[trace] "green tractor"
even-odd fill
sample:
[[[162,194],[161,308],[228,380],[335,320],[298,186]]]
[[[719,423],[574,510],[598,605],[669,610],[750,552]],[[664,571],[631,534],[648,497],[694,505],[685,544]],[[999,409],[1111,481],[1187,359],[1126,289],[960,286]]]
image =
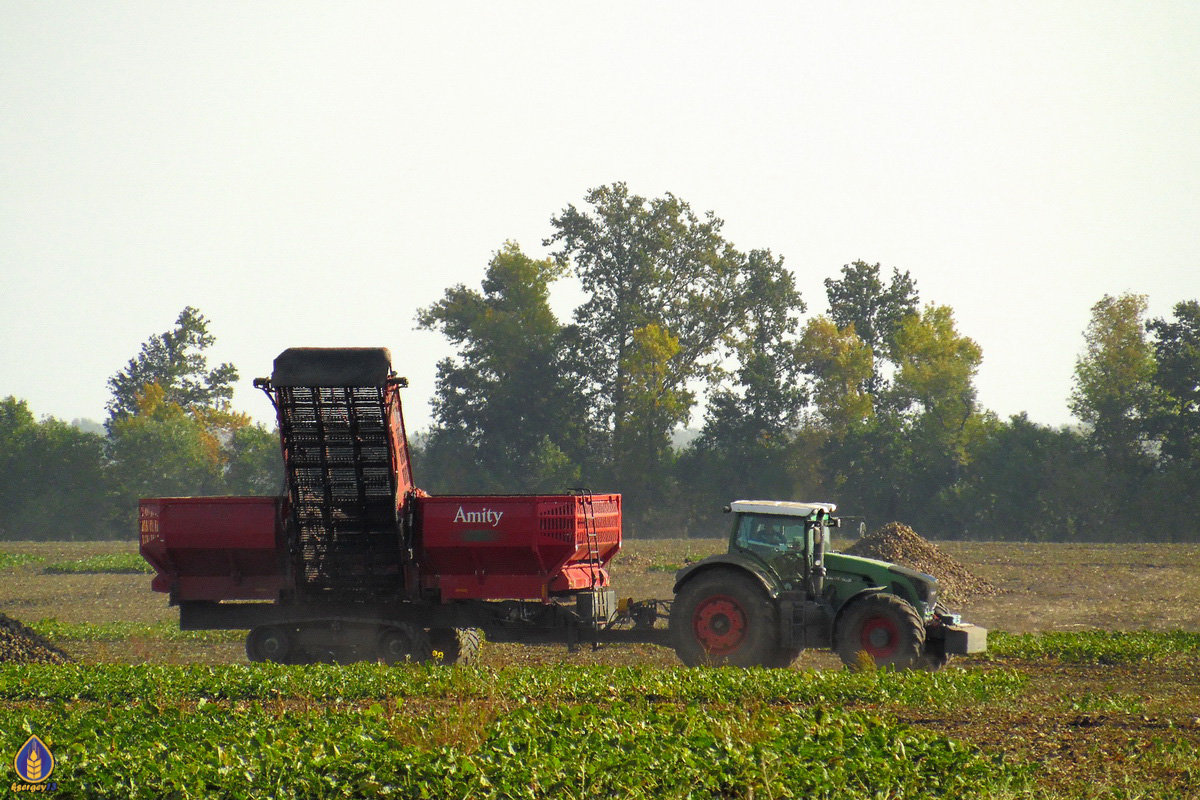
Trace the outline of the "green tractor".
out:
[[[694,563],[677,573],[670,619],[670,641],[684,664],[711,665],[786,667],[806,648],[831,649],[850,667],[864,666],[866,659],[881,667],[900,669],[940,669],[951,655],[985,651],[987,630],[961,621],[938,604],[938,583],[935,577],[894,564],[826,550],[831,530],[841,525],[833,504],[772,501],[736,501],[725,509],[734,516],[728,551]]]

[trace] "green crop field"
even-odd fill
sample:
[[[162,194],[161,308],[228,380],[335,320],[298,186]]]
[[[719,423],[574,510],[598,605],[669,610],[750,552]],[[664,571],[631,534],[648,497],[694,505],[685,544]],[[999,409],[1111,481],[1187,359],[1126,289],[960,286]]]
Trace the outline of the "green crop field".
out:
[[[791,670],[682,669],[671,651],[647,645],[568,650],[553,646],[486,645],[479,667],[246,664],[239,632],[180,632],[164,596],[150,592],[148,575],[104,572],[103,564],[130,564],[128,543],[8,543],[0,548],[0,611],[27,624],[79,660],[67,665],[0,665],[0,755],[14,784],[13,756],[36,733],[54,754],[54,797],[344,797],[951,798],[1150,799],[1200,797],[1200,615],[1191,599],[1200,589],[1200,547],[1178,545],[1112,546],[946,544],[945,550],[1002,589],[956,610],[994,630],[986,656],[958,660],[941,673],[848,672],[826,653],[806,653]],[[671,567],[714,551],[720,542],[631,542],[612,569],[618,592],[638,597],[670,597]],[[94,571],[50,573],[46,565],[89,563]]]

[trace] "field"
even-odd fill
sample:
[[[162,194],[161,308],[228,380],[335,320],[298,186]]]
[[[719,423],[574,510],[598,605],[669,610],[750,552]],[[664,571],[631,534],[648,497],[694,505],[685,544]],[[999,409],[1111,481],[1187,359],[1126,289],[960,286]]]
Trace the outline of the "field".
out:
[[[1002,590],[957,607],[965,618],[996,631],[986,657],[958,660],[940,674],[850,673],[826,653],[807,653],[788,671],[683,670],[671,652],[651,646],[606,647],[599,650],[488,644],[479,668],[246,665],[240,638],[227,634],[181,634],[164,596],[149,592],[149,575],[119,571],[137,566],[128,543],[10,543],[0,546],[0,612],[31,625],[83,662],[76,666],[0,666],[0,757],[8,761],[31,733],[38,733],[56,755],[56,796],[174,796],[765,797],[1200,798],[1200,545],[1069,545],[942,543],[942,549]],[[721,541],[629,541],[612,570],[622,595],[668,598],[674,567],[722,548]]]

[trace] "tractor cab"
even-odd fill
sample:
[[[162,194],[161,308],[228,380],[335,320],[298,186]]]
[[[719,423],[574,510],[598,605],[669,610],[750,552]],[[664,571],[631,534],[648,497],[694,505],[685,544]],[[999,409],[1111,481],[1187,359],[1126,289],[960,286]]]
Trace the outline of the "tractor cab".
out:
[[[784,591],[805,589],[814,597],[820,596],[825,573],[824,554],[829,537],[827,529],[839,526],[839,520],[831,516],[837,505],[830,503],[808,503],[781,501],[735,501],[728,507],[734,518],[729,548],[730,554],[743,554],[762,563]]]

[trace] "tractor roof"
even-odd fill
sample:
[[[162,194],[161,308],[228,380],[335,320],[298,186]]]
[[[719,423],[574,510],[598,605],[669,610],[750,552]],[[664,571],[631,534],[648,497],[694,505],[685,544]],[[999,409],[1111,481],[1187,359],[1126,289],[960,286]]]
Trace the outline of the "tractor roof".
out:
[[[740,500],[731,503],[730,507],[733,512],[742,513],[770,514],[806,517],[817,511],[831,513],[836,510],[836,504],[824,502],[808,503],[789,501]]]

